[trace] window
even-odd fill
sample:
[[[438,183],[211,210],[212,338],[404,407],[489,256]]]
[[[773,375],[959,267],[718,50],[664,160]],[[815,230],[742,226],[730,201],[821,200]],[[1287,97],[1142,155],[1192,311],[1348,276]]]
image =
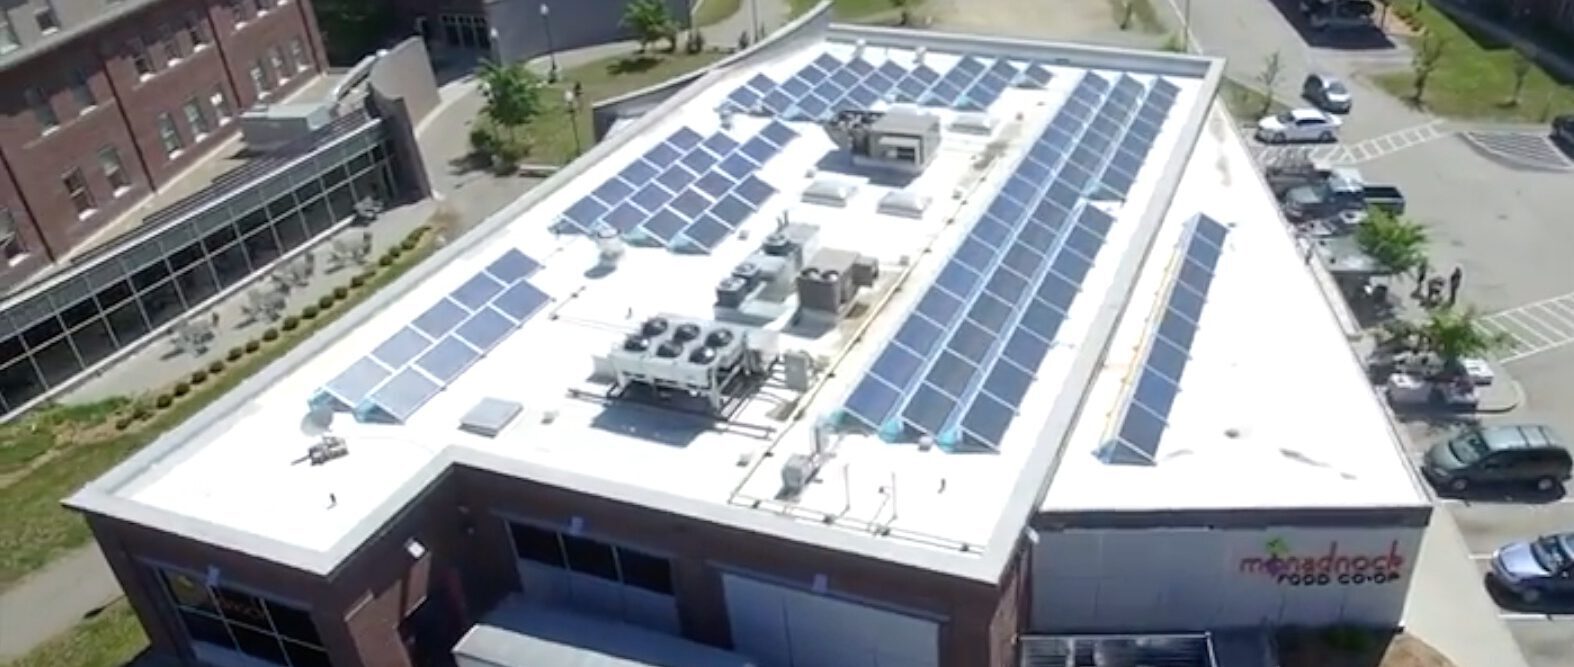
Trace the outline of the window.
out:
[[[252,0],[258,16],[264,15],[275,3],[271,0]]]
[[[44,133],[51,131],[59,126],[59,119],[48,97],[39,88],[28,88],[24,93],[25,100]]]
[[[9,22],[4,12],[0,10],[0,54],[7,53],[21,47],[13,27]]]
[[[519,558],[529,560],[559,568],[566,567],[558,537],[554,532],[511,522],[510,527],[512,540]]]
[[[77,68],[72,71],[70,85],[71,93],[79,108],[79,113],[84,113],[96,106],[97,100],[91,86],[91,75],[86,69]]]
[[[291,58],[297,71],[303,72],[311,68],[311,60],[305,50],[302,40],[298,37],[291,39],[289,46]]]
[[[211,130],[210,124],[197,99],[192,97],[183,105],[183,111],[197,141],[201,141]]]
[[[271,83],[267,76],[265,63],[259,59],[250,67],[250,76],[259,99],[266,98],[271,88]]]
[[[280,50],[277,46],[268,48],[267,57],[274,73],[278,78],[281,83],[287,80],[291,70],[287,67]]]
[[[518,558],[551,567],[589,575],[667,596],[674,594],[670,561],[665,558],[587,538],[562,534],[549,530],[510,522],[509,527],[513,544]]]
[[[47,35],[59,30],[60,24],[57,16],[52,6],[46,6],[35,11],[35,19],[40,33]]]
[[[0,207],[0,259],[9,263],[26,255],[26,248],[17,232],[15,217],[8,208]]]
[[[170,114],[161,112],[157,119],[160,138],[167,157],[173,160],[180,152],[184,146],[176,125]]]
[[[209,99],[218,123],[221,126],[228,123],[233,113],[228,99],[221,84],[214,87]]]
[[[182,22],[182,28],[192,45],[193,51],[197,51],[206,46],[208,40],[204,25],[196,12],[187,12],[184,16]]]
[[[213,656],[215,648],[229,655],[242,655],[289,667],[319,667],[329,665],[320,636],[308,611],[288,604],[221,585],[210,586],[193,576],[162,570],[160,576],[198,657]]]
[[[171,66],[181,60],[184,55],[178,38],[170,23],[164,23],[159,26],[158,32],[165,56],[166,66]]]
[[[248,12],[249,10],[244,0],[228,0],[228,7],[230,12],[234,19],[235,25],[237,29],[243,26],[251,17]]]
[[[113,146],[104,146],[97,155],[106,178],[116,196],[122,193],[131,187],[131,182],[125,171],[117,149]]]
[[[666,559],[654,556],[630,549],[617,547],[617,556],[623,583],[664,595],[674,595],[670,562]]]
[[[151,58],[147,50],[145,42],[140,38],[131,38],[127,44],[129,54],[132,59],[135,70],[139,76],[145,78],[153,75],[155,71]]]
[[[91,192],[80,168],[73,168],[62,176],[62,182],[80,218],[88,217],[96,211],[96,202]]]

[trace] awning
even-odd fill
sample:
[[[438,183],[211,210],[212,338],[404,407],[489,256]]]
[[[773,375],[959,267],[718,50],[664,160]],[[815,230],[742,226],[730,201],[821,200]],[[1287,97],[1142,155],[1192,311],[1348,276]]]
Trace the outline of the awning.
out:
[[[757,667],[752,661],[732,653],[639,627],[531,604],[516,595],[504,600],[480,623],[471,628],[452,650],[460,667],[670,667]]]

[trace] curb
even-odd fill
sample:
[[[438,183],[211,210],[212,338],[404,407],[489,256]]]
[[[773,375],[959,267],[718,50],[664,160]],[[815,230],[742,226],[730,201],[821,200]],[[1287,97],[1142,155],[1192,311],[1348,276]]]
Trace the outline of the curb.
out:
[[[1521,384],[1510,375],[1502,365],[1492,362],[1491,366],[1496,376],[1495,383],[1506,383],[1510,400],[1503,405],[1489,407],[1479,406],[1472,414],[1483,415],[1489,415],[1504,414],[1510,412],[1524,404],[1527,395]]]

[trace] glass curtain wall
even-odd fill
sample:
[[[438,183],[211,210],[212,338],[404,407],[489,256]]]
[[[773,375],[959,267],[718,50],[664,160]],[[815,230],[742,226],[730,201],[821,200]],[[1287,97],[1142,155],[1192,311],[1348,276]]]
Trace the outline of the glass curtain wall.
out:
[[[167,593],[189,641],[193,653],[198,659],[218,662],[231,655],[238,654],[281,667],[331,667],[319,633],[307,609],[220,584],[210,585],[200,578],[189,574],[168,570],[158,570],[157,575]]]
[[[396,190],[390,152],[379,122],[282,173],[249,185],[150,238],[141,239],[103,261],[0,313],[0,414],[7,414],[195,307],[222,290],[236,284],[313,237],[355,216],[355,203],[371,197],[386,203]]]

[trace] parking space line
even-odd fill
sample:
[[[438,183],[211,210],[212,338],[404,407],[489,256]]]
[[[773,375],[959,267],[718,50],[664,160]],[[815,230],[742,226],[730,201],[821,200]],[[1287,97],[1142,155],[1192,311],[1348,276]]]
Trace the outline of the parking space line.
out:
[[[1505,322],[1511,324],[1534,339],[1531,343],[1535,345],[1550,345],[1554,340],[1526,322],[1521,310],[1516,310],[1500,314],[1500,319]]]
[[[1534,306],[1538,313],[1544,313],[1547,319],[1558,323],[1570,329],[1574,329],[1574,321],[1571,321],[1570,317],[1555,310],[1550,303]]]
[[[1504,312],[1496,316],[1496,321],[1507,329],[1510,336],[1516,339],[1525,346],[1532,347],[1544,345],[1548,343],[1545,339],[1522,323],[1510,312]]]
[[[1546,322],[1528,307],[1517,311],[1512,315],[1517,319],[1532,324],[1535,332],[1543,337],[1551,344],[1568,338],[1568,334],[1553,323]],[[1551,335],[1541,335],[1547,333]]]

